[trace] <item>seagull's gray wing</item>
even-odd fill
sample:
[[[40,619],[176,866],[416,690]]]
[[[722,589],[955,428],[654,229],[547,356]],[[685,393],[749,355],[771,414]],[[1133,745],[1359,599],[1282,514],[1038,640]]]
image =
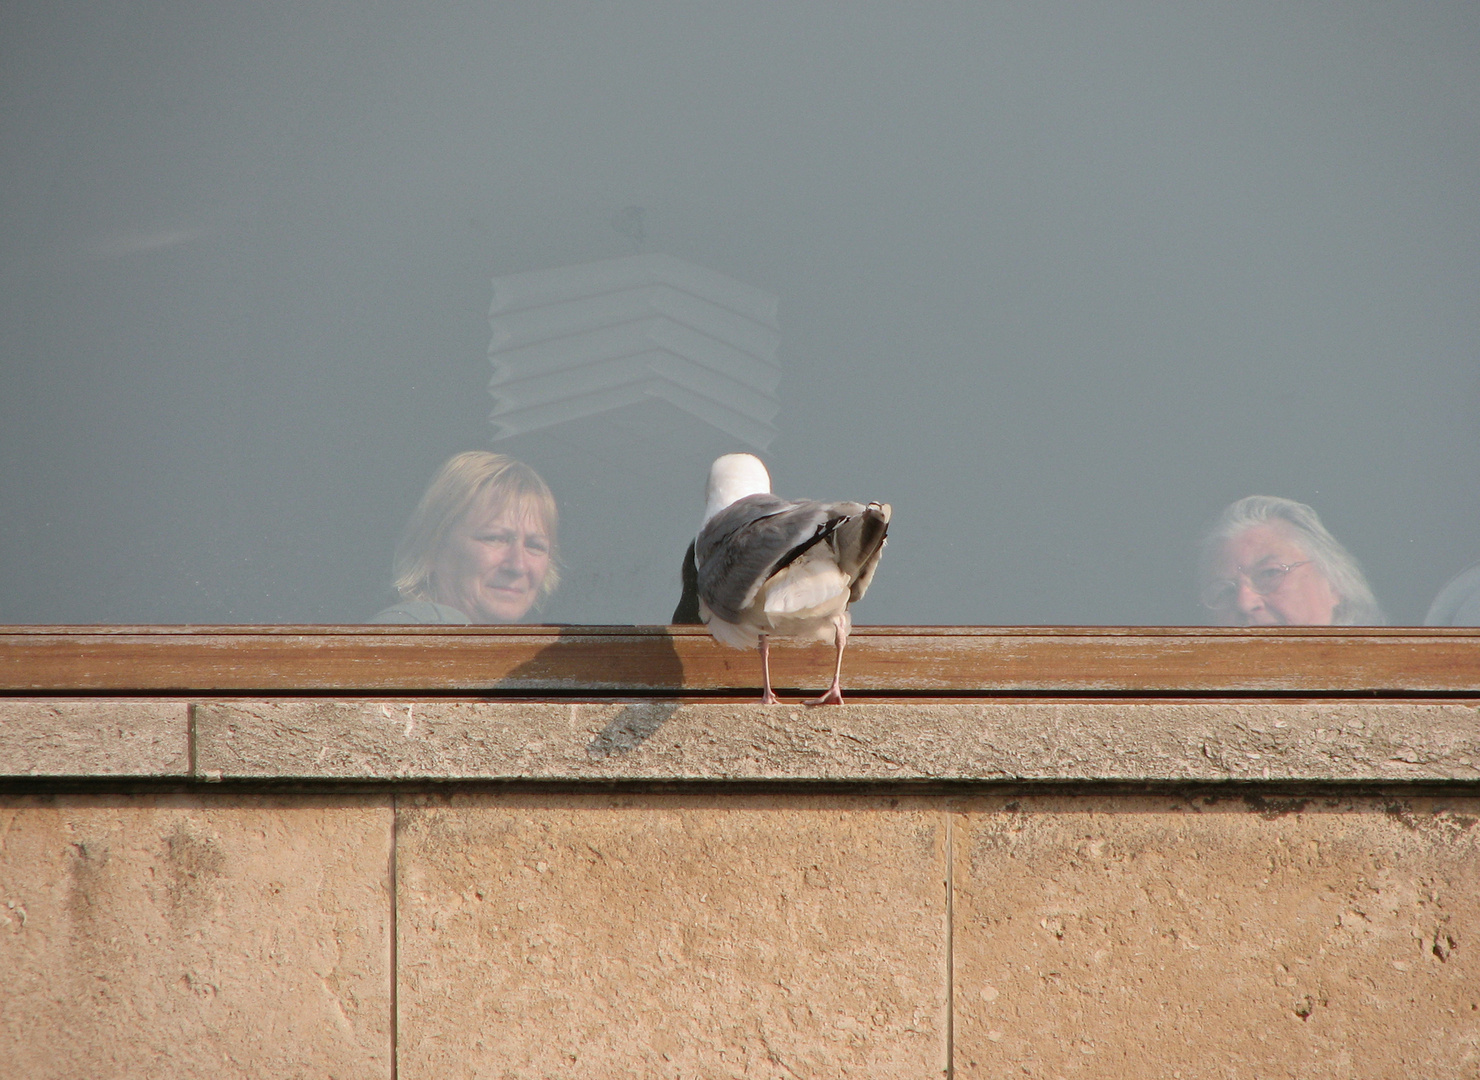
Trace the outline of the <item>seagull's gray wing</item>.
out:
[[[739,623],[763,581],[830,535],[847,513],[835,513],[842,508],[863,511],[861,504],[847,503],[792,502],[769,494],[755,494],[738,500],[706,522],[695,543],[699,596],[711,611],[726,621]]]

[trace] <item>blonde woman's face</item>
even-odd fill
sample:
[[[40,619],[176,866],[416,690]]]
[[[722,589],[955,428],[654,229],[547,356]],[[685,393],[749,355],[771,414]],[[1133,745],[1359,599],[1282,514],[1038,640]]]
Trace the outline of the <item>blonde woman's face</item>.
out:
[[[434,565],[431,580],[436,601],[458,608],[475,623],[511,623],[523,618],[535,603],[549,569],[551,543],[537,512],[513,502],[486,498],[475,503],[450,532]]]

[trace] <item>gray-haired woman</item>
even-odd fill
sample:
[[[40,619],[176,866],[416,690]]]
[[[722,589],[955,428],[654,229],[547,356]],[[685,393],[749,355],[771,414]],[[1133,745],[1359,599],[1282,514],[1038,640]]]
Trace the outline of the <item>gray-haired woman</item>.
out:
[[[1221,625],[1380,625],[1387,621],[1354,557],[1324,528],[1312,507],[1289,499],[1259,495],[1245,497],[1227,507],[1202,543],[1200,563],[1201,600]]]

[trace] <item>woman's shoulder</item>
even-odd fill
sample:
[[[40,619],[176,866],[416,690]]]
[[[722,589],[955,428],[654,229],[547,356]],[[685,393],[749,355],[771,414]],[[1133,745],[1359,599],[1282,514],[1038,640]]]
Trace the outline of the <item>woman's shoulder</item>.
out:
[[[1451,579],[1441,590],[1432,603],[1425,618],[1425,626],[1471,626],[1480,624],[1480,563],[1475,563]]]
[[[447,605],[425,600],[407,600],[384,609],[369,619],[369,623],[392,624],[436,624],[471,625],[471,620],[459,609]]]

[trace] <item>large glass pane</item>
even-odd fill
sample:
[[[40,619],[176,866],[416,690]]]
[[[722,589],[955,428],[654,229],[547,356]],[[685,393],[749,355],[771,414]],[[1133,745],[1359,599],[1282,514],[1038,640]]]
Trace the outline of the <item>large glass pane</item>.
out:
[[[1215,621],[1193,567],[1198,540],[1225,505],[1254,493],[1306,502],[1361,563],[1391,622],[1420,623],[1441,585],[1480,555],[1480,294],[1480,9],[1473,3],[800,4],[714,3],[106,3],[10,3],[0,38],[0,275],[0,622],[361,622],[394,601],[392,551],[437,466],[464,449],[514,454],[547,480],[559,507],[559,587],[528,621],[665,623],[678,599],[679,561],[700,520],[708,461],[734,449],[763,455],[781,495],[892,503],[890,545],[857,623],[1159,624]]]

